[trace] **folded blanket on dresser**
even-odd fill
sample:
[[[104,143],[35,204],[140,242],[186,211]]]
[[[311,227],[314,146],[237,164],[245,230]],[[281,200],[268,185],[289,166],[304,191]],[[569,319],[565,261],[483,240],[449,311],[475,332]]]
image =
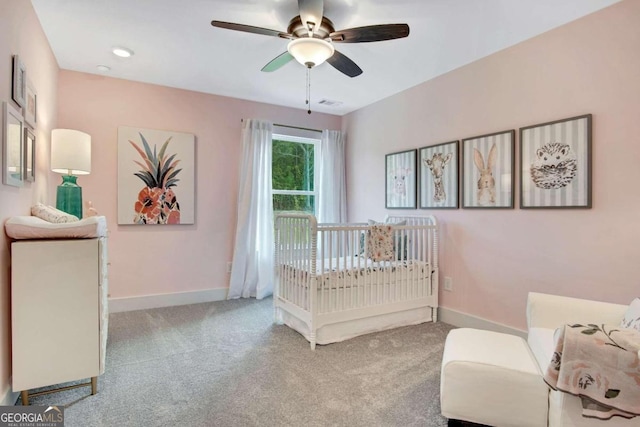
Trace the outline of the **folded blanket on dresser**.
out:
[[[640,332],[634,329],[625,329],[618,326],[589,324],[585,325],[575,324],[562,327],[556,331],[555,350],[551,361],[544,375],[545,380],[552,388],[581,397],[583,409],[583,416],[608,420],[615,416],[631,418],[640,414]]]

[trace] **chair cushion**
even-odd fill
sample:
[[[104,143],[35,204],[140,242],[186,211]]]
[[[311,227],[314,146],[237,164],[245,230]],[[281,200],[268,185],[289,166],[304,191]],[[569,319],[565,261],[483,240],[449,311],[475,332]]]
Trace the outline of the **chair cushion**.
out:
[[[481,330],[463,328],[451,331],[447,337],[443,357],[441,377],[441,410],[443,415],[449,418],[496,426],[512,427],[538,426],[542,427],[547,425],[548,389],[541,376],[537,364],[527,346],[525,340],[517,336]]]

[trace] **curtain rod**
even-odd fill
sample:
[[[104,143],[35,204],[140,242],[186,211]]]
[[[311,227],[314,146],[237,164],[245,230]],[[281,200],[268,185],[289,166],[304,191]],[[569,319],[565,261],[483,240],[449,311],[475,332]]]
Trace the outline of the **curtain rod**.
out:
[[[274,126],[276,126],[294,129],[310,131],[320,133],[322,133],[322,130],[294,126],[275,123],[274,122]],[[244,119],[241,119],[241,122],[244,122]]]
[[[300,130],[304,130],[321,133],[323,132],[321,130],[308,128],[292,126],[288,125],[279,124],[275,123],[274,126],[296,129]]]

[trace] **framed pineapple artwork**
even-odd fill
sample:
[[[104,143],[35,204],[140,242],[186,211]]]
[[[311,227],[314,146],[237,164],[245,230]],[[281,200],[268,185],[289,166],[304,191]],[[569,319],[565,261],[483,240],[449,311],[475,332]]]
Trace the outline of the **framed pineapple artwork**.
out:
[[[187,133],[129,127],[118,127],[118,224],[157,225],[194,224],[195,192],[195,135]]]

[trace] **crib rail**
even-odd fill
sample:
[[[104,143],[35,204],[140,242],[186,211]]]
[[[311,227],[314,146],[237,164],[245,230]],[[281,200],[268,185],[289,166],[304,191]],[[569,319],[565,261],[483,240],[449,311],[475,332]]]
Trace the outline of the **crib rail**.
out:
[[[406,221],[409,226],[427,226],[428,230],[426,244],[428,248],[428,260],[431,262],[433,269],[438,269],[439,265],[438,248],[439,243],[438,238],[438,224],[436,218],[433,216],[392,216],[388,215],[385,219],[385,223],[390,223],[395,224],[402,221]]]
[[[318,226],[316,218],[312,215],[298,213],[286,214],[282,213],[276,216],[275,225],[275,271],[276,283],[274,287],[274,298],[288,302],[304,310],[309,310],[311,306],[311,293],[315,287],[314,273],[316,269],[317,251],[317,230]]]

